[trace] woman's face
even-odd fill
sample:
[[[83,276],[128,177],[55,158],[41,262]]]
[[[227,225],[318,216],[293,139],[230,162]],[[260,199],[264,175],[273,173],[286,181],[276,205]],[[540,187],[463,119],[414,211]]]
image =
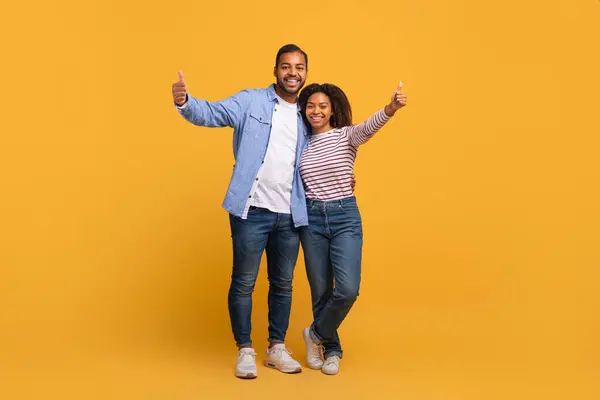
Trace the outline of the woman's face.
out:
[[[317,92],[310,96],[307,101],[305,115],[312,128],[312,133],[322,133],[331,130],[330,119],[332,115],[331,101],[327,95],[321,92]]]

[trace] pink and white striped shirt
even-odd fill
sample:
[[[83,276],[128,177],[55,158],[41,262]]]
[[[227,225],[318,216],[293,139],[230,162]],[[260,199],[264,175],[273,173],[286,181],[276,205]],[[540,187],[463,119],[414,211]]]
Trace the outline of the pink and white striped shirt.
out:
[[[391,118],[382,109],[373,115],[366,121],[358,125],[348,126],[334,129],[324,133],[311,135],[309,142],[302,155],[300,166],[300,172],[305,188],[306,197],[315,200],[335,200],[347,197],[353,196],[351,184],[358,147],[368,141]]]

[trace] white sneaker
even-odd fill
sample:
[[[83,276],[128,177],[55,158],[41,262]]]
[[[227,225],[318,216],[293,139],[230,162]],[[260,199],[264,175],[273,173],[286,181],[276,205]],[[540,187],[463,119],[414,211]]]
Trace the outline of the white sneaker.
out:
[[[253,348],[243,348],[238,351],[237,364],[235,374],[236,377],[247,379],[252,379],[257,377],[256,359],[256,354]]]
[[[302,371],[301,365],[295,360],[291,357],[291,352],[286,348],[284,344],[280,343],[281,344],[275,344],[272,348],[268,348],[266,354],[265,366],[277,369],[282,372],[287,373],[298,373]]]
[[[322,368],[322,372],[328,375],[334,375],[338,373],[339,372],[340,362],[340,358],[337,356],[331,356],[326,359],[324,364]]]
[[[310,335],[310,328],[303,328],[303,336],[306,347],[306,358],[308,366],[312,369],[317,370],[321,369],[323,365],[323,360],[321,352],[321,345],[313,341]]]

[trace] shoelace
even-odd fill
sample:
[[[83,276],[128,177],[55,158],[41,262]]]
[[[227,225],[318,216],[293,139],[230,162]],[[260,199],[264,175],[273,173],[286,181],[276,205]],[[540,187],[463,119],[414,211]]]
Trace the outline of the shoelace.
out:
[[[339,363],[339,359],[340,360],[338,356],[330,356],[332,357],[328,357],[325,362],[325,365],[330,365]]]
[[[278,356],[282,359],[286,361],[292,360],[291,355],[292,354],[291,350],[290,350],[286,348],[277,348],[273,350],[272,351],[279,353]],[[287,354],[287,356],[286,357],[283,353]]]
[[[239,359],[243,359],[247,356],[251,356],[254,360],[256,356],[256,354],[253,350],[253,352],[240,352],[238,356]]]
[[[323,345],[321,344],[316,344],[311,350],[311,357],[314,358],[322,359],[323,349]]]

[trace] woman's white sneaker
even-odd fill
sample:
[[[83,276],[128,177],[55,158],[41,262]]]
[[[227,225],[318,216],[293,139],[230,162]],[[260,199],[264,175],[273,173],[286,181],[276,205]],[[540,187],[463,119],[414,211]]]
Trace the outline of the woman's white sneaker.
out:
[[[295,360],[291,357],[291,352],[286,348],[284,344],[280,343],[281,344],[276,344],[272,347],[267,349],[265,362],[265,366],[277,369],[282,372],[287,373],[298,373],[302,371],[301,365]]]
[[[252,379],[257,377],[256,359],[256,354],[253,348],[243,348],[238,351],[238,353],[235,376],[241,378],[248,379]]]
[[[340,362],[340,358],[337,356],[331,356],[326,359],[324,364],[322,368],[321,367],[322,372],[328,375],[334,375],[338,373],[339,372]]]
[[[310,333],[310,328],[303,328],[303,336],[306,347],[306,358],[308,366],[312,369],[317,370],[321,369],[323,365],[323,361],[321,351],[321,345],[317,343],[311,338]]]

